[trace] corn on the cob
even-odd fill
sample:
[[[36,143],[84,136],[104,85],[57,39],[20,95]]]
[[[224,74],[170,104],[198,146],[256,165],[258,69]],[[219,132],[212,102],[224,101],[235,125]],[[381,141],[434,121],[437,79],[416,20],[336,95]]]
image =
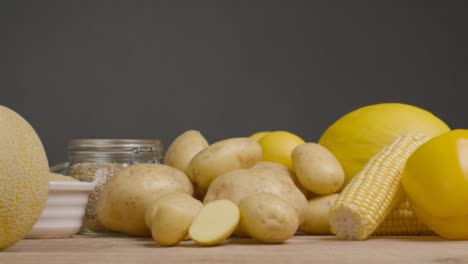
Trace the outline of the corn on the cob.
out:
[[[401,174],[408,158],[418,147],[429,139],[421,132],[415,131],[403,134],[395,139],[372,158],[368,162],[360,172],[356,174],[337,199],[330,207],[329,216],[331,230],[338,238],[342,239],[361,240],[365,239],[373,233],[389,212],[400,204],[405,196],[401,181]]]
[[[398,205],[398,207],[392,210],[378,227],[372,235],[383,236],[407,236],[430,235],[436,234],[420,220],[413,212],[410,207],[408,200],[405,198],[403,202]]]

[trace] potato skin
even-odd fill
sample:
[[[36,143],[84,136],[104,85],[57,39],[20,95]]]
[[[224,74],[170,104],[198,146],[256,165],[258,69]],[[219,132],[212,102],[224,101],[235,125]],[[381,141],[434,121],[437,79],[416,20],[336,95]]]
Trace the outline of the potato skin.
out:
[[[257,193],[242,199],[239,204],[240,214],[240,227],[246,234],[255,239],[265,243],[280,243],[288,239],[294,235],[298,228],[298,216],[295,210],[290,203],[281,198],[276,195],[269,193]]]
[[[176,207],[168,205],[162,205],[158,210],[155,216],[153,221],[151,230],[153,239],[157,242],[162,246],[171,246],[175,245],[181,241],[186,237],[188,229],[190,226],[195,216],[188,215],[183,211]]]
[[[282,174],[289,177],[300,191],[304,194],[304,196],[308,199],[312,198],[316,196],[308,190],[303,187],[299,181],[296,174],[285,166],[278,163],[270,162],[266,161],[262,161],[258,163],[253,167],[257,170],[270,170],[274,173],[278,174]]]
[[[250,169],[242,169],[229,172],[222,175],[215,179],[210,186],[203,202],[207,203],[214,200],[227,199],[232,201],[237,204],[244,198],[253,194],[265,192],[274,194],[291,203],[295,209],[299,218],[299,223],[303,222],[305,218],[304,214],[307,206],[307,200],[303,193],[296,187],[289,175],[284,171],[289,171],[286,167],[280,164],[269,162],[260,162]],[[242,233],[239,229],[236,233]]]
[[[189,176],[197,185],[203,193],[207,190],[212,181],[224,173],[238,169],[245,169],[253,166],[262,158],[262,149],[258,142],[249,138],[233,138],[220,141],[213,144],[196,154],[190,162],[187,171]]]
[[[148,206],[145,211],[145,222],[150,230],[153,224],[153,220],[159,208],[164,205],[168,205],[179,208],[182,212],[189,215],[193,213],[193,212],[197,213],[199,209],[204,206],[202,202],[194,198],[186,193],[180,192],[174,192],[168,193],[163,195],[157,199]]]
[[[166,193],[173,192],[182,192],[193,195],[193,188],[192,184],[186,175],[182,172],[169,166],[161,164],[136,164],[123,169],[107,182],[102,192],[96,208],[99,219],[106,228],[133,236],[149,236],[151,233],[144,220],[146,208],[155,200]]]
[[[332,194],[323,196],[312,199],[309,200],[306,212],[306,218],[304,222],[299,226],[299,230],[310,234],[319,235],[332,235],[330,228],[328,217],[329,207],[334,201],[338,198],[339,194]]]
[[[202,208],[203,204],[188,194],[182,193],[171,193],[160,198],[147,209],[147,212],[156,209],[151,220],[151,231],[154,240],[163,246],[171,246],[176,244],[181,241],[187,236],[189,228],[194,219]]]
[[[294,169],[300,183],[308,190],[320,195],[324,195],[336,192],[340,189],[344,182],[344,171],[341,165],[331,152],[321,145],[314,143],[306,143],[296,147],[293,151],[291,156]]]
[[[199,131],[193,130],[189,130],[180,135],[172,142],[167,151],[165,157],[164,162],[165,164],[178,169],[184,172],[186,172],[189,164],[192,158],[199,152],[210,145],[208,143]]]

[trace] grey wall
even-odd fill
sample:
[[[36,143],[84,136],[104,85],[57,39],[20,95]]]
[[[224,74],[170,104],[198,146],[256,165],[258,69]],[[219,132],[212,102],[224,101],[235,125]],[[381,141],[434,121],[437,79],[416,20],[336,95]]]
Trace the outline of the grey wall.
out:
[[[439,1],[437,5],[424,1],[410,3],[389,1],[262,1],[0,1],[0,103],[20,112],[35,127],[43,141],[52,164],[65,160],[67,139],[76,138],[158,138],[168,145],[175,136],[188,129],[200,129],[210,142],[230,137],[245,136],[260,130],[287,130],[298,134],[308,141],[316,141],[327,127],[343,114],[361,106],[383,102],[400,102],[412,104],[429,110],[443,119],[452,127],[468,127],[466,114],[468,41],[466,8],[459,2]]]

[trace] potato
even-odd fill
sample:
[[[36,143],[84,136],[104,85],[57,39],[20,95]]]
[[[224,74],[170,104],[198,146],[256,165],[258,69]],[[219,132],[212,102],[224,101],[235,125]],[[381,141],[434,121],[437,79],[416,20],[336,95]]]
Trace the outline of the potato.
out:
[[[262,158],[262,148],[255,140],[248,138],[233,138],[231,139],[223,140],[213,144],[196,154],[190,162],[187,171],[189,176],[197,185],[203,193],[205,193],[212,181],[221,174],[238,169],[245,169],[253,166]]]
[[[161,245],[164,246],[171,246],[176,244],[183,240],[187,236],[189,228],[202,207],[203,207],[202,203],[190,196],[184,194],[187,199],[184,203],[180,200],[173,203],[169,202],[160,204],[160,205],[153,219],[151,228],[153,239]]]
[[[197,243],[201,245],[214,245],[229,237],[238,226],[240,217],[239,209],[236,204],[228,200],[218,200],[209,203],[204,206],[193,221],[190,227],[189,232],[190,237]]]
[[[210,145],[208,143],[199,131],[193,130],[189,130],[180,135],[172,142],[167,151],[165,156],[164,163],[180,170],[186,172],[189,164],[192,158],[199,152]]]
[[[260,162],[250,169],[242,169],[229,172],[222,175],[215,179],[210,186],[204,199],[205,204],[214,200],[226,199],[232,201],[237,204],[244,198],[256,193],[266,192],[274,194],[291,203],[295,209],[299,218],[299,223],[302,223],[305,218],[305,210],[307,206],[307,200],[302,192],[295,185],[286,171],[289,170],[284,166],[276,163],[268,162]],[[240,234],[241,230],[235,232]]]
[[[344,170],[338,161],[330,151],[321,145],[313,143],[307,143],[298,146],[294,149],[291,156],[294,169],[301,185],[316,194],[323,195],[333,193],[340,189],[344,182]]]
[[[245,233],[255,239],[265,243],[280,243],[288,239],[294,235],[298,228],[298,216],[293,206],[288,202],[274,194],[268,193],[257,193],[242,199],[239,204],[240,216],[240,227]]]
[[[297,174],[289,170],[289,172],[291,179],[296,186],[304,195],[307,199],[310,199],[316,197],[317,195],[308,190],[303,186],[302,185],[298,179]]]
[[[299,225],[299,230],[308,233],[316,235],[331,235],[330,227],[328,218],[329,206],[338,198],[339,194],[332,194],[323,196],[312,199],[308,201],[308,206],[306,212],[306,219],[303,224]]]
[[[182,172],[169,166],[160,164],[136,164],[123,169],[109,180],[104,187],[96,206],[96,210],[100,221],[108,229],[128,234],[134,236],[151,236],[150,230],[145,223],[145,210],[154,201],[164,194],[171,192],[182,192],[193,195],[193,188],[192,184],[186,175]]]
[[[145,213],[145,222],[147,226],[151,229],[153,224],[153,220],[160,206],[165,205],[172,205],[178,207],[187,214],[191,212],[197,213],[203,207],[203,203],[189,195],[185,193],[179,192],[174,192],[172,193],[168,193],[162,196],[156,200],[146,208]]]
[[[315,197],[315,195],[308,190],[303,187],[299,181],[296,174],[290,170],[285,166],[277,163],[271,162],[264,161],[257,163],[255,166],[256,169],[266,170],[270,169],[274,171],[274,173],[283,174],[288,176],[293,182],[296,186],[304,195],[307,199],[309,199]]]
[[[153,239],[162,246],[171,246],[175,245],[184,239],[193,220],[195,216],[188,215],[178,208],[174,206],[166,205],[161,205],[158,210],[154,218],[151,230]]]

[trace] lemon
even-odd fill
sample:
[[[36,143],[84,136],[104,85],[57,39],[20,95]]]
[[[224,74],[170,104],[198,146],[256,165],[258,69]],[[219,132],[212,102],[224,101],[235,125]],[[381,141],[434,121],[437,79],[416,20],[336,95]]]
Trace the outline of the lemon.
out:
[[[430,138],[434,137],[446,132],[450,131],[449,127],[441,120],[429,112],[420,108],[410,105],[395,103],[383,103],[360,108],[340,118],[326,130],[318,142],[331,151],[342,165],[345,172],[345,182],[343,188],[351,179],[364,165],[367,161],[385,146],[398,136],[406,132],[416,130],[422,131]]]
[[[276,132],[271,132],[265,135],[258,141],[262,148],[263,152],[262,161],[268,161],[278,163],[283,165],[287,167],[293,172],[293,168],[291,158],[291,154],[294,148],[297,146],[305,143],[303,139],[292,133],[284,131],[274,131]]]
[[[258,142],[263,136],[264,136],[269,133],[271,132],[269,131],[261,131],[263,132],[258,132],[253,134],[250,136],[248,137],[255,140]]]

